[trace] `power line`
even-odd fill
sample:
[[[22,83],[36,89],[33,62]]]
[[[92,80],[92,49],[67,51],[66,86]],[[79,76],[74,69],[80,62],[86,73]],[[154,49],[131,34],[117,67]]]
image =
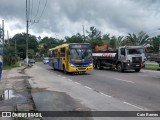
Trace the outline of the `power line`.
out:
[[[45,2],[45,4],[41,13],[39,17],[38,17],[40,9],[42,3],[41,0],[39,0],[37,9],[35,17],[34,21],[33,19],[32,21],[33,17],[33,11],[34,5],[33,4],[33,0],[31,1],[32,0],[28,0],[28,3],[25,3],[28,5],[27,8],[28,9],[26,14],[28,21],[30,24],[27,26],[29,27],[35,23],[38,23],[40,20],[43,14],[47,4],[47,0]]]
[[[32,0],[31,5],[30,15],[31,15],[30,19],[32,20],[32,16],[33,6],[33,0]]]
[[[34,20],[35,22],[39,11],[39,7],[41,2],[41,0],[39,0],[38,8],[37,9],[36,16]]]
[[[30,18],[30,0],[27,1],[29,1],[28,4],[28,21]]]
[[[41,18],[43,14],[47,4],[47,0],[46,0],[45,5],[41,14],[38,20],[38,22]]]

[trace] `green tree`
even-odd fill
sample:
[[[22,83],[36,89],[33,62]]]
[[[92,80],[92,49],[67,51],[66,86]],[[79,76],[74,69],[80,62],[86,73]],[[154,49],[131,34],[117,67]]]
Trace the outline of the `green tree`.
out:
[[[116,48],[116,43],[117,39],[116,36],[112,36],[110,40],[110,46],[114,51]]]
[[[110,40],[110,34],[104,34],[102,38],[104,40]]]
[[[97,30],[94,26],[90,27],[90,31],[87,31],[88,35],[88,37],[85,37],[89,39],[87,40],[91,45],[93,50],[94,50],[96,45],[97,46],[103,45],[103,42],[101,38],[101,31]]]
[[[160,43],[160,35],[157,36],[152,38],[151,43],[153,47],[153,49],[156,53],[157,52],[159,51]]]
[[[28,56],[29,58],[33,58],[35,55],[35,51],[33,49],[29,49],[28,52]]]
[[[15,47],[16,44],[16,51],[17,55],[24,59],[26,56],[26,33],[19,33],[15,35],[14,36],[10,41],[10,45],[11,47]],[[33,49],[36,53],[38,51],[37,47],[38,49],[38,42],[35,36],[29,34],[28,37],[28,49]]]
[[[38,47],[40,55],[43,55],[48,56],[48,53],[49,49],[57,46],[64,43],[64,40],[61,40],[50,37],[49,39],[49,37],[45,37],[42,39],[41,40],[39,43],[39,47]]]
[[[97,30],[93,25],[91,28],[90,26],[90,31],[85,31],[90,34],[88,34],[89,39],[93,40],[97,40],[97,39],[101,40],[101,31]]]
[[[137,35],[133,33],[134,34],[130,34],[130,32],[127,37],[126,35],[126,41],[127,39],[129,44],[130,42],[130,45],[144,45],[148,44],[148,43],[150,40],[149,35],[148,35],[144,32],[142,31],[137,34]]]
[[[3,57],[4,65],[7,65],[11,66],[11,65],[16,63],[18,58],[17,57],[15,54],[15,52],[14,48],[7,45],[6,46],[5,44]]]
[[[80,33],[76,33],[78,34],[71,36],[73,37],[65,37],[66,41],[66,43],[83,43],[84,42],[83,37]]]

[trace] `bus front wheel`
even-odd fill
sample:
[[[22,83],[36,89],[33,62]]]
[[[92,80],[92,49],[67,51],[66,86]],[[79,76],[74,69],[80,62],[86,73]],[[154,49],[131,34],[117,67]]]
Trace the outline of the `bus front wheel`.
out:
[[[63,64],[63,71],[66,75],[67,73],[65,66]]]

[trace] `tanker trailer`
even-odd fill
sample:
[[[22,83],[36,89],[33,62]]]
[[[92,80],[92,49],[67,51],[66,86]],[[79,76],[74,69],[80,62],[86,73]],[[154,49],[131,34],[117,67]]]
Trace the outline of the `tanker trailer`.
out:
[[[106,50],[108,51],[95,51],[92,53],[93,59],[94,68],[101,69],[106,68],[118,70],[119,72],[123,72],[125,70],[135,70],[135,72],[139,72],[145,65],[144,64],[146,59],[145,55],[144,48],[143,46],[121,46],[123,47],[119,47],[116,51]]]

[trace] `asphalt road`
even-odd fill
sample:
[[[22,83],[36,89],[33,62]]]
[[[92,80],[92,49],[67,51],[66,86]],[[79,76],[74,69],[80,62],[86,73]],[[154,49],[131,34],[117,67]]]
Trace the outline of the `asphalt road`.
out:
[[[57,74],[64,77],[72,80],[94,90],[114,98],[124,101],[128,104],[135,106],[137,106],[140,108],[145,108],[149,110],[156,110],[160,111],[160,72],[156,71],[157,72],[146,71],[148,70],[142,70],[141,72],[137,73],[136,73],[132,71],[128,71],[124,73],[118,73],[117,71],[103,70],[95,70],[91,72],[80,75],[66,74],[63,73],[59,71],[53,71],[53,69],[49,66],[42,63],[36,63],[38,66],[49,71]]]

